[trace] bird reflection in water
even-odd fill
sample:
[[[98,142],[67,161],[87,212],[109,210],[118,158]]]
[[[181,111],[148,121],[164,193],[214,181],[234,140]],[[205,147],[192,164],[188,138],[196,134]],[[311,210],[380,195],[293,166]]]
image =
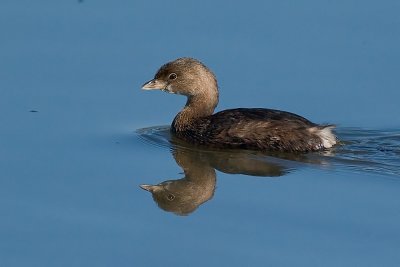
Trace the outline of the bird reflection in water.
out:
[[[272,157],[256,151],[226,150],[203,150],[195,147],[183,146],[176,143],[180,141],[172,139],[172,153],[174,158],[177,163],[184,171],[184,177],[176,180],[168,180],[155,185],[144,184],[139,187],[150,192],[158,206],[165,211],[172,212],[178,215],[187,215],[193,212],[202,204],[209,200],[213,197],[216,185],[216,170],[226,173],[233,174],[241,174],[255,176],[274,177],[281,176],[298,167],[300,163],[297,161],[305,161],[306,157],[302,154],[282,154]]]

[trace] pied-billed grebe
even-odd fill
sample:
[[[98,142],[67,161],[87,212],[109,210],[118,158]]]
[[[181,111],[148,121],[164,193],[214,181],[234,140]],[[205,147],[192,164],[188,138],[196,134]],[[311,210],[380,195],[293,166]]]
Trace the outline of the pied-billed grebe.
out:
[[[299,152],[315,151],[330,148],[336,144],[336,138],[332,131],[334,125],[318,125],[298,115],[283,111],[260,108],[242,108],[226,110],[213,114],[214,110],[218,103],[218,87],[216,78],[212,71],[196,59],[190,58],[179,58],[164,65],[158,70],[154,78],[143,85],[142,90],[153,90],[157,89],[167,92],[187,96],[187,102],[184,108],[175,117],[171,126],[171,132],[177,137],[191,143],[213,147],[228,148],[238,148],[258,150],[273,150]]]

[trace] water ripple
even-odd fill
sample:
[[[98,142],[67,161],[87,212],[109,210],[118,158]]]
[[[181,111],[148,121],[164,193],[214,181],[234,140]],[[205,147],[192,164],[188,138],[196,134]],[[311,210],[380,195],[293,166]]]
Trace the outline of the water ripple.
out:
[[[340,144],[331,150],[320,152],[305,154],[297,154],[274,152],[263,152],[247,151],[246,153],[240,152],[240,156],[245,160],[249,157],[268,157],[269,162],[273,157],[280,162],[285,161],[290,161],[303,164],[310,164],[321,167],[334,166],[336,169],[393,176],[400,179],[400,130],[392,129],[379,130],[375,129],[347,128],[341,127],[336,130],[336,134],[341,141]],[[181,149],[198,151],[199,148],[190,145],[174,138],[170,133],[169,126],[158,126],[136,130],[140,140],[151,145],[168,149],[173,150],[177,148]],[[206,149],[206,151],[220,151],[217,153],[224,153],[224,151],[212,149]],[[226,153],[234,153],[233,149]]]

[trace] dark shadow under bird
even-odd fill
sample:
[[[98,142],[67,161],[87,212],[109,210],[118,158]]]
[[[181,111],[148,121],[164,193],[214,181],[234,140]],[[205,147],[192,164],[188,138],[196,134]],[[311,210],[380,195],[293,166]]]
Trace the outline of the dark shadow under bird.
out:
[[[284,175],[290,170],[289,161],[276,161],[271,157],[265,157],[265,155],[249,154],[249,151],[229,151],[225,150],[221,151],[188,149],[177,146],[172,150],[173,156],[178,165],[184,170],[184,177],[176,180],[168,180],[155,185],[144,184],[139,187],[145,190],[151,192],[154,200],[161,209],[180,215],[187,215],[191,213],[204,203],[213,197],[216,185],[216,170],[231,174],[242,174],[256,176],[275,177]]]

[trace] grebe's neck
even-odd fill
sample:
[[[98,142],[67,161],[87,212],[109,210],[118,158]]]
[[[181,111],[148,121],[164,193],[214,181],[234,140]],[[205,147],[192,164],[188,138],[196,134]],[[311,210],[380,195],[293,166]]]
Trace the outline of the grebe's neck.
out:
[[[172,130],[178,132],[183,131],[196,119],[209,116],[213,114],[214,110],[218,103],[218,90],[211,90],[209,91],[205,91],[204,93],[188,96],[187,101],[185,106],[176,116],[172,124]]]

